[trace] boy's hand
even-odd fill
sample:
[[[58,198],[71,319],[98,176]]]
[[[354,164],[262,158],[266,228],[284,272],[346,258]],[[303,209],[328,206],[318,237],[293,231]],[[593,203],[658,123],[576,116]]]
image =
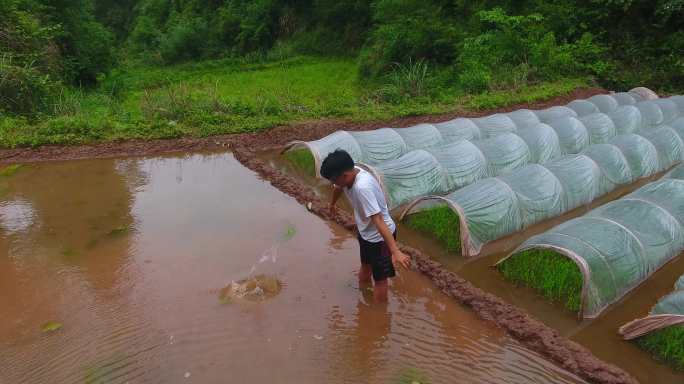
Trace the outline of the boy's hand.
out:
[[[335,215],[337,211],[337,209],[335,203],[330,203],[329,206],[329,211],[331,215]]]
[[[410,269],[411,262],[410,261],[410,257],[405,254],[399,250],[398,250],[392,253],[392,261],[395,266],[397,265],[401,265],[402,267],[406,269]]]

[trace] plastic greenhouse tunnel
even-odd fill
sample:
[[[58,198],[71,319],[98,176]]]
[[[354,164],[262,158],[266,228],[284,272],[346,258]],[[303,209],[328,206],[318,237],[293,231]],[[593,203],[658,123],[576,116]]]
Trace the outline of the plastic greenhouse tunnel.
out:
[[[525,229],[538,222],[564,214],[620,187],[669,169],[684,159],[684,116],[674,121],[672,125],[616,136],[604,144],[593,144],[579,155],[567,155],[543,164],[529,164],[501,176],[484,178],[446,195],[431,193],[427,188],[421,192],[424,196],[414,199],[404,210],[398,219],[406,221],[409,226],[432,234],[447,245],[448,251],[459,251],[465,258],[479,255],[484,245],[505,236]],[[408,194],[426,187],[425,176],[417,180],[405,179],[403,188],[387,188],[386,178],[383,183],[393,200],[404,200],[410,196],[398,195],[403,191]],[[432,173],[433,180],[440,181],[438,168],[425,164],[417,168]],[[416,183],[413,189],[407,188],[410,183]]]
[[[436,147],[464,140],[469,141],[484,140],[508,133],[516,133],[522,130],[535,127],[542,123],[551,123],[564,118],[574,118],[604,111],[612,113],[622,105],[633,105],[646,100],[657,100],[657,95],[646,88],[635,88],[629,92],[625,92],[608,95],[598,95],[581,101],[584,108],[572,105],[554,107],[535,111],[524,109],[476,118],[458,118],[444,122],[432,124],[422,124],[405,128],[384,128],[368,131],[338,131],[318,140],[306,142],[296,141],[289,143],[286,147],[285,152],[301,152],[310,157],[314,173],[320,177],[320,168],[322,160],[330,153],[337,149],[345,149],[357,163],[375,165],[385,161],[397,159],[411,151]],[[578,121],[558,123],[563,128],[558,138],[563,149],[578,151],[588,144],[588,136],[583,132],[577,132]],[[597,128],[596,138],[612,131],[608,128]],[[662,113],[655,117],[652,121],[663,121]],[[658,113],[661,108],[655,105],[650,108]],[[549,124],[555,129],[554,124]]]
[[[594,318],[645,280],[684,249],[684,178],[684,165],[680,165],[659,180],[649,183],[624,197],[597,208],[578,218],[568,221],[529,239],[496,265],[504,277],[519,284],[530,286],[551,300],[563,302],[568,309],[578,311],[580,317]]]
[[[673,292],[661,298],[646,317],[629,322],[620,328],[619,333],[627,340],[635,340],[638,345],[652,353],[660,360],[664,361],[678,369],[684,370],[684,275],[678,279]]]

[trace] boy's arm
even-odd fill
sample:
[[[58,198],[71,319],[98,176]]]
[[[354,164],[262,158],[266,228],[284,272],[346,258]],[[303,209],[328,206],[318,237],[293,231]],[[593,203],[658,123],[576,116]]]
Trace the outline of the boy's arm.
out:
[[[410,268],[410,258],[401,251],[398,246],[393,236],[388,227],[384,221],[381,213],[378,213],[371,216],[371,220],[375,225],[388,247],[390,251],[392,256],[392,260],[393,264],[398,264],[407,269]]]

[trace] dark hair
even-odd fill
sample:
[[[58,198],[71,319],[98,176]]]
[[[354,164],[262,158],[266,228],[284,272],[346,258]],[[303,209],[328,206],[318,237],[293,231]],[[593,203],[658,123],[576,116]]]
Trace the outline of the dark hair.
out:
[[[354,162],[350,155],[345,151],[341,149],[337,149],[331,153],[323,160],[320,171],[321,176],[329,180],[333,181],[343,173],[354,168]]]

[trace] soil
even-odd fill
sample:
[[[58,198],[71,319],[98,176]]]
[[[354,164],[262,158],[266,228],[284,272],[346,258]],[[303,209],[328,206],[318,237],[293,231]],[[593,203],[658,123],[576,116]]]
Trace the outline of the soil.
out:
[[[341,210],[331,213],[327,208],[327,202],[321,200],[312,190],[297,179],[283,174],[257,158],[257,151],[277,148],[293,140],[310,140],[319,138],[340,129],[351,130],[364,130],[387,126],[407,126],[422,122],[448,120],[457,117],[474,117],[524,108],[537,109],[566,103],[572,100],[608,92],[599,88],[581,88],[567,95],[529,104],[521,104],[494,110],[403,118],[382,122],[353,123],[329,120],[281,126],[259,133],[227,135],[204,138],[187,138],[168,140],[114,142],[79,146],[45,146],[33,149],[16,149],[0,150],[0,163],[30,162],[92,158],[140,156],[148,156],[174,152],[187,152],[230,148],[243,165],[257,173],[281,191],[293,197],[315,214],[325,219],[339,223],[349,229],[354,229],[353,217]],[[556,331],[516,307],[505,302],[501,299],[478,288],[416,249],[401,244],[403,251],[412,257],[413,267],[421,272],[448,296],[473,310],[480,318],[494,323],[530,349],[536,351],[563,368],[592,383],[636,383],[635,379],[621,369],[598,359],[588,349],[562,336]]]

